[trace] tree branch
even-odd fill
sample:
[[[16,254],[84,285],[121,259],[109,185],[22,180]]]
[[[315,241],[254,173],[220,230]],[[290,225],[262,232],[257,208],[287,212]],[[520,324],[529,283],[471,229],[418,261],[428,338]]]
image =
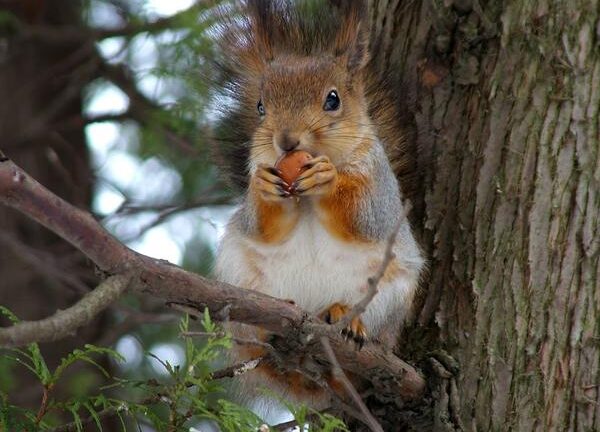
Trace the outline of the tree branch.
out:
[[[272,345],[268,343],[260,341],[257,339],[234,337],[232,335],[231,340],[238,345],[250,345],[259,346],[267,349],[268,350],[272,350],[274,349]],[[187,331],[185,332],[181,332],[179,336],[186,337],[206,337],[223,338],[227,337],[227,332],[214,332],[192,331]]]
[[[247,372],[256,368],[260,363],[263,359],[263,357],[257,357],[228,367],[211,373],[211,377],[215,380],[225,378],[232,378],[243,374]]]
[[[0,163],[0,202],[22,212],[67,240],[92,260],[100,269],[108,274],[131,278],[129,289],[143,295],[149,294],[170,302],[190,307],[202,311],[206,306],[214,317],[226,309],[231,320],[260,327],[280,336],[293,347],[301,347],[303,353],[323,362],[329,362],[320,345],[320,336],[327,336],[342,368],[365,378],[373,383],[378,392],[393,397],[401,396],[406,399],[419,398],[424,392],[425,380],[414,368],[391,353],[372,343],[357,352],[335,329],[290,303],[253,290],[248,290],[193,274],[166,262],[141,255],[128,248],[108,233],[87,213],[72,206],[53,194],[29,176],[9,159]],[[38,333],[33,339],[31,335],[25,340],[15,336],[5,341],[12,345],[21,344],[37,339]],[[73,330],[73,322],[65,322],[62,331],[66,333]]]
[[[327,337],[321,337],[321,343],[328,358],[331,365],[332,374],[335,379],[341,382],[346,392],[351,399],[356,404],[370,429],[374,432],[384,432],[378,421],[373,416],[367,407],[355,388],[345,374],[338,361]]]
[[[0,232],[0,244],[6,250],[10,250],[22,261],[28,265],[30,269],[36,271],[50,279],[61,282],[70,288],[82,294],[88,293],[90,289],[81,279],[71,273],[71,269],[61,266],[54,254],[42,252],[26,245],[22,243],[16,238],[5,232]]]
[[[158,33],[167,30],[176,30],[182,28],[190,28],[189,23],[186,25],[186,18],[193,14],[202,10],[201,2],[199,1],[188,8],[171,16],[160,18],[150,22],[142,23],[130,23],[118,28],[92,28],[77,26],[64,26],[58,27],[54,26],[32,25],[21,24],[20,28],[20,32],[23,37],[38,39],[51,44],[58,44],[73,43],[74,41],[89,40],[100,40],[113,37],[131,37],[141,33]]]
[[[45,342],[58,340],[74,333],[76,329],[89,323],[103,310],[119,298],[126,289],[131,278],[130,274],[122,274],[109,277],[74,305],[64,310],[59,311],[50,317],[36,321],[22,321],[8,328],[0,328],[0,346],[7,347],[13,347],[35,342]]]

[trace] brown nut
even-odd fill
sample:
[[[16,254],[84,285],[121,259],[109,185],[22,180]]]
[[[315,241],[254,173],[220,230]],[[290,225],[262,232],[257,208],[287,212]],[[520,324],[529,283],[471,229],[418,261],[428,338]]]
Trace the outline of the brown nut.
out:
[[[277,160],[275,167],[280,170],[282,179],[290,186],[306,168],[303,166],[313,158],[308,152],[300,150],[296,150],[284,154]]]

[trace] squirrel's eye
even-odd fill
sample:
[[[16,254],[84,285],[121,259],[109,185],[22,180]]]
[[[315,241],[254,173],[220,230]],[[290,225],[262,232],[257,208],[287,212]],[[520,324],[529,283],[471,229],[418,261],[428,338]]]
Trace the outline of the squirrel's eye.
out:
[[[263,106],[262,100],[259,100],[257,104],[257,108],[258,114],[262,117],[264,116],[266,112],[265,111],[264,104]]]
[[[325,101],[323,108],[326,111],[334,111],[338,109],[340,105],[340,99],[336,90],[331,90],[328,94]]]

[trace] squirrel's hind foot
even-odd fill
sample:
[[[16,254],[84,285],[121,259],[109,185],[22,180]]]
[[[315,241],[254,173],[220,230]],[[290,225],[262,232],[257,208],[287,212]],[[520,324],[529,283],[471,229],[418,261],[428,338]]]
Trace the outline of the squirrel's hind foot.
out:
[[[360,317],[354,317],[346,327],[342,329],[341,333],[345,338],[347,340],[353,340],[357,345],[359,350],[362,348],[367,340],[367,333],[366,328]],[[320,316],[329,324],[334,324],[340,320],[345,315],[352,309],[347,305],[339,303],[334,303],[325,310]]]

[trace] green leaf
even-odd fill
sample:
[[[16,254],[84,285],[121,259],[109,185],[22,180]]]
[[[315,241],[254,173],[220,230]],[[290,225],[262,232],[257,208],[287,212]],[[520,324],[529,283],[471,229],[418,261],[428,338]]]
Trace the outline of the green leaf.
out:
[[[43,385],[48,385],[50,378],[50,373],[37,343],[32,343],[26,346],[29,351],[29,356],[20,350],[14,350],[27,356],[31,362],[31,368],[24,361],[16,360],[20,363],[26,366],[36,375]],[[14,324],[18,324],[20,321],[16,315],[6,307],[0,305],[0,314],[5,316]]]
[[[216,419],[222,431],[235,432],[242,430],[257,430],[264,423],[258,416],[248,409],[225,400],[221,399],[218,402],[218,415]]]
[[[122,429],[123,432],[126,432],[126,426],[124,421],[123,416],[121,411],[117,411],[117,413],[116,414],[120,422]]]
[[[33,343],[28,345],[28,349],[31,355],[32,363],[35,370],[36,376],[39,378],[43,385],[48,385],[51,380],[51,374],[43,357],[37,343]]]
[[[350,432],[346,426],[344,422],[336,417],[326,413],[324,414],[314,411],[318,416],[321,423],[320,427],[319,432]]]
[[[64,358],[63,359],[52,375],[51,380],[52,383],[56,383],[68,367],[69,367],[78,361],[83,361],[93,365],[107,377],[110,376],[106,370],[89,356],[92,354],[103,354],[113,358],[118,361],[124,361],[124,357],[113,349],[95,346],[90,344],[85,344],[84,350],[76,349]]]
[[[82,424],[80,415],[78,414],[79,404],[74,404],[66,407],[67,410],[71,413],[73,417],[73,421],[78,432],[81,432],[83,429],[83,424]]]
[[[164,361],[154,354],[148,351],[148,355],[153,358],[161,364],[168,372],[171,376],[171,377],[175,377],[177,375],[176,374],[169,362]]]
[[[0,314],[5,316],[6,317],[14,324],[20,322],[19,318],[11,311],[7,308],[4,306],[0,305]]]
[[[100,418],[99,418],[97,413],[93,406],[88,402],[85,402],[83,405],[88,411],[96,424],[97,427],[99,431],[102,431],[102,428]]]
[[[211,333],[215,331],[215,326],[210,317],[209,311],[206,307],[203,314],[202,326],[203,325],[205,331]]]
[[[2,10],[0,13],[0,32],[10,32],[14,31],[18,29],[19,21],[18,17],[14,14],[8,11]]]
[[[37,372],[34,368],[34,367],[28,364],[28,363],[17,357],[10,356],[6,356],[5,358],[13,360],[13,361],[22,365],[28,369],[35,375],[37,376]]]

